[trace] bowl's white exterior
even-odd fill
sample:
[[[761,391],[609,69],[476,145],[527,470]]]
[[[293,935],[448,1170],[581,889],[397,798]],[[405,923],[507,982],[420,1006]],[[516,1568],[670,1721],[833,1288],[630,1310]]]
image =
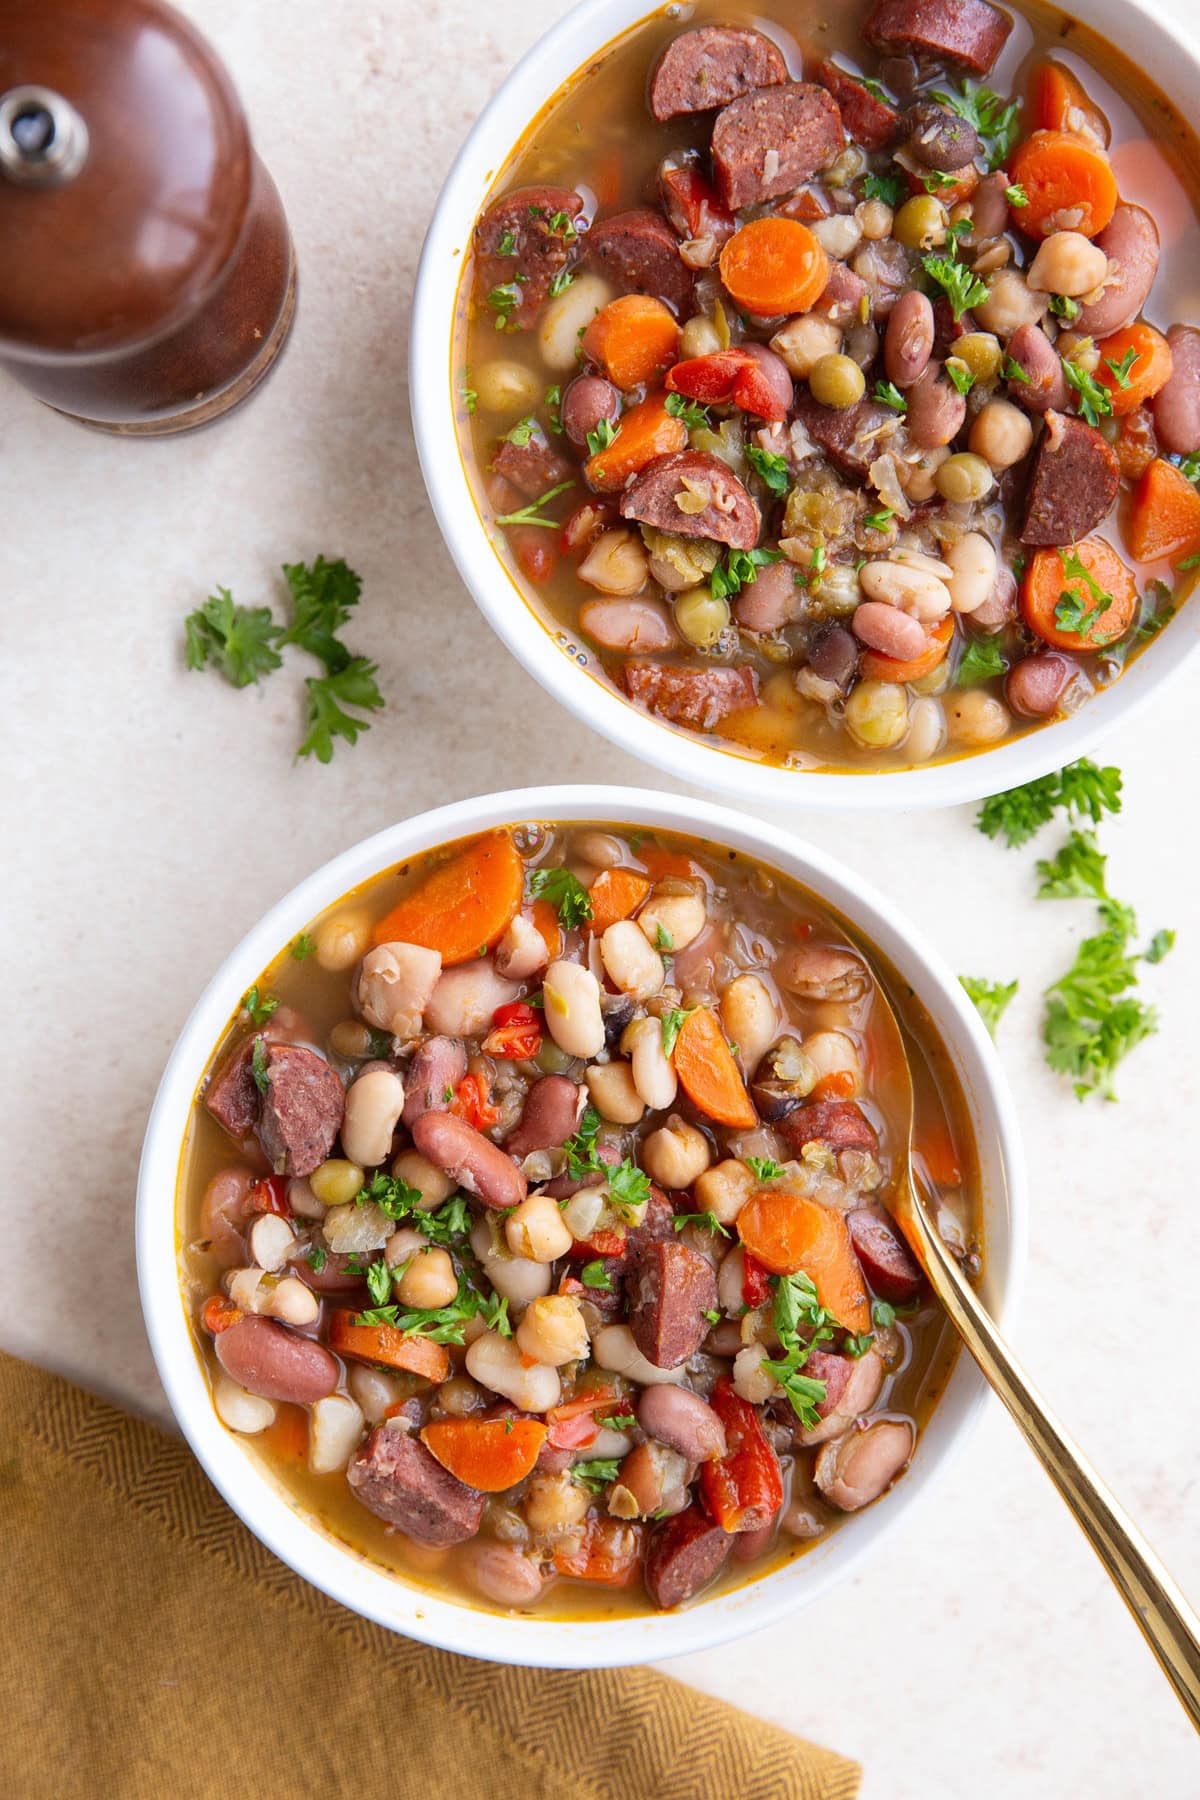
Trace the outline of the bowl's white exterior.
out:
[[[456,290],[475,219],[493,181],[529,122],[578,68],[624,31],[656,10],[643,0],[584,0],[528,51],[481,114],[448,175],[425,240],[415,289],[410,362],[411,405],[418,452],[432,505],[462,578],[497,634],[549,693],[625,750],[703,790],[762,805],[842,809],[933,807],[971,801],[1044,775],[1093,750],[1107,731],[1146,702],[1166,678],[1188,660],[1200,641],[1200,617],[1194,604],[1146,649],[1122,678],[1072,716],[986,752],[932,767],[881,774],[800,772],[765,765],[689,737],[630,704],[563,650],[523,600],[497,554],[476,509],[458,446],[452,399],[453,326]],[[1186,117],[1200,85],[1200,59],[1173,27],[1132,0],[1090,0],[1086,23],[1126,53],[1167,95],[1180,96]]]
[[[298,1511],[216,1418],[186,1318],[177,1275],[175,1201],[179,1157],[193,1095],[212,1050],[248,984],[312,918],[358,883],[420,852],[510,820],[601,820],[686,831],[759,857],[804,884],[857,925],[910,983],[949,1046],[969,1101],[983,1168],[989,1293],[995,1310],[1010,1320],[1027,1253],[1025,1186],[1014,1111],[993,1047],[955,978],[884,897],[849,870],[779,830],[709,803],[637,789],[595,786],[520,790],[456,803],[390,827],[339,856],[294,888],[250,931],[212,978],[180,1034],[150,1113],[139,1174],[136,1231],[141,1300],[155,1360],[174,1413],[208,1475],[249,1528],[297,1572],[346,1606],[390,1628],[450,1650],[493,1660],[553,1667],[591,1667],[654,1660],[713,1645],[773,1622],[836,1582],[918,1502],[980,1411],[986,1388],[964,1355],[918,1446],[913,1466],[887,1501],[849,1520],[828,1539],[785,1570],[684,1611],[608,1622],[568,1622],[495,1616],[408,1586],[331,1538]]]

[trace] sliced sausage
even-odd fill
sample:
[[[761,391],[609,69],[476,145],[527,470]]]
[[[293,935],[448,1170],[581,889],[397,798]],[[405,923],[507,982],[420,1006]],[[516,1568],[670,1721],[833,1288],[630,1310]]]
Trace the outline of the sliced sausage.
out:
[[[1028,492],[1022,542],[1034,546],[1074,544],[1088,535],[1107,515],[1116,500],[1121,474],[1116,453],[1100,432],[1078,418],[1052,410],[1046,413],[1046,428],[1037,447]]]
[[[252,1393],[276,1401],[310,1404],[335,1392],[338,1381],[338,1365],[332,1354],[320,1344],[298,1335],[276,1321],[251,1315],[220,1332],[213,1341],[218,1361],[230,1378]]]
[[[823,406],[805,394],[797,403],[797,416],[812,440],[841,473],[860,482],[865,481],[871,465],[898,428],[897,415],[881,404],[865,398],[849,408],[837,412]]]
[[[584,207],[580,194],[554,186],[528,186],[513,191],[494,202],[480,218],[474,233],[478,292],[482,298],[500,286],[509,289],[516,303],[508,313],[510,323],[521,329],[530,326],[547,295],[552,279],[571,263],[578,247],[574,224]]]
[[[550,445],[540,424],[529,425],[526,421],[518,442],[507,436],[499,442],[492,459],[492,471],[509,482],[526,498],[536,498],[552,487],[570,478],[573,469]]]
[[[713,1580],[728,1558],[733,1546],[733,1537],[711,1521],[698,1506],[693,1505],[658,1525],[650,1535],[644,1560],[643,1577],[647,1591],[656,1606],[665,1609],[678,1605],[692,1598]]]
[[[868,90],[857,77],[830,61],[821,61],[813,71],[814,79],[830,92],[838,106],[845,130],[852,140],[869,150],[881,150],[889,146],[899,133],[900,117],[894,108]]]
[[[427,1038],[417,1049],[404,1072],[405,1103],[402,1114],[403,1124],[411,1130],[417,1119],[427,1112],[440,1112],[448,1109],[458,1086],[467,1073],[467,1053],[463,1041],[453,1037],[438,1035]]]
[[[862,299],[869,294],[868,284],[845,263],[831,258],[828,277],[825,288],[809,310],[836,324],[859,323],[862,318]]]
[[[527,1195],[526,1178],[507,1154],[464,1120],[449,1112],[428,1112],[415,1121],[412,1130],[413,1143],[419,1151],[467,1192],[478,1197],[486,1207],[507,1209],[520,1203]]]
[[[819,1350],[811,1353],[804,1365],[804,1374],[825,1384],[825,1398],[814,1407],[821,1421],[818,1425],[797,1430],[797,1440],[806,1447],[823,1443],[844,1433],[858,1417],[870,1411],[881,1393],[885,1372],[883,1360],[871,1350],[855,1359]]]
[[[720,458],[700,451],[683,450],[653,459],[628,487],[620,501],[621,516],[679,535],[710,538],[739,549],[748,550],[756,545],[761,523],[760,510],[744,486]],[[678,503],[680,498],[691,504],[702,498],[705,503],[700,511],[683,511]]]
[[[857,1510],[878,1498],[892,1483],[910,1459],[915,1442],[915,1430],[909,1421],[882,1419],[824,1445],[817,1456],[814,1472],[816,1484],[827,1500],[844,1511]]]
[[[518,1161],[535,1151],[560,1147],[576,1130],[580,1114],[581,1088],[564,1074],[551,1074],[536,1080],[529,1090],[519,1122],[505,1142],[505,1153]]]
[[[787,81],[787,69],[781,52],[769,38],[754,29],[707,25],[684,32],[667,45],[651,74],[648,97],[651,114],[659,122],[681,115],[712,110],[754,90]]]
[[[463,1483],[443,1468],[417,1438],[384,1422],[375,1428],[350,1462],[345,1477],[357,1500],[376,1516],[396,1526],[420,1543],[444,1548],[467,1540],[477,1533],[484,1508],[484,1496]]]
[[[1023,324],[1014,332],[1007,346],[1007,357],[1023,371],[1029,379],[1009,378],[1007,385],[1008,397],[1031,413],[1041,415],[1051,409],[1062,411],[1067,403],[1068,390],[1059,355],[1044,331],[1037,324]]]
[[[907,147],[915,161],[925,168],[951,173],[964,168],[975,161],[982,148],[980,138],[974,127],[949,108],[931,100],[921,100],[910,108],[903,119]]]
[[[878,1137],[874,1128],[855,1102],[843,1100],[815,1102],[801,1106],[790,1112],[782,1123],[780,1129],[794,1155],[800,1156],[807,1143],[818,1141],[826,1143],[834,1150],[859,1149],[875,1152],[878,1148]]]
[[[1124,328],[1138,316],[1153,286],[1159,264],[1160,242],[1158,228],[1151,214],[1141,207],[1123,201],[1117,205],[1111,220],[1093,242],[1110,260],[1110,275],[1099,298],[1081,306],[1072,328],[1097,340]]]
[[[1200,330],[1176,323],[1167,331],[1167,342],[1172,354],[1173,372],[1154,400],[1154,422],[1161,448],[1176,455],[1189,455],[1200,449]]]
[[[954,62],[981,76],[991,71],[1012,29],[1012,19],[985,0],[876,0],[861,30],[866,43],[886,54],[909,50],[919,57]]]
[[[692,670],[647,660],[627,661],[621,674],[630,699],[672,723],[709,732],[730,713],[749,708],[757,701],[758,679],[755,671],[748,667]]]
[[[921,1288],[922,1276],[920,1268],[893,1220],[882,1206],[871,1205],[853,1209],[845,1217],[853,1246],[868,1282],[875,1294],[885,1301],[902,1304],[914,1298]]]
[[[1052,651],[1043,651],[1024,657],[1011,668],[1005,684],[1006,699],[1014,712],[1026,718],[1045,717],[1055,712],[1058,702],[1070,676],[1071,666],[1066,657]]]
[[[639,208],[618,214],[594,225],[586,237],[586,259],[624,291],[659,297],[681,313],[691,304],[695,276],[680,259],[678,240],[662,213],[652,208]]]
[[[713,166],[719,192],[726,205],[734,212],[792,192],[840,154],[844,140],[841,116],[836,102],[825,88],[808,82],[789,82],[752,92],[726,106],[715,121],[712,137]]]
[[[724,1426],[715,1411],[701,1396],[682,1386],[662,1384],[644,1388],[638,1402],[638,1423],[648,1436],[678,1451],[691,1462],[701,1462],[725,1456],[727,1448]]]
[[[324,1058],[312,1050],[295,1044],[266,1044],[266,1080],[257,1127],[260,1144],[276,1172],[301,1177],[315,1170],[329,1155],[341,1126],[345,1110],[345,1091],[341,1079]]]
[[[716,1276],[708,1259],[678,1240],[653,1242],[643,1249],[627,1278],[629,1322],[636,1346],[649,1361],[661,1368],[677,1368],[700,1347],[709,1327],[705,1314],[717,1308]]]
[[[243,1140],[253,1129],[259,1114],[261,1097],[253,1075],[252,1063],[254,1039],[244,1043],[226,1057],[211,1079],[204,1096],[205,1108],[234,1139]]]

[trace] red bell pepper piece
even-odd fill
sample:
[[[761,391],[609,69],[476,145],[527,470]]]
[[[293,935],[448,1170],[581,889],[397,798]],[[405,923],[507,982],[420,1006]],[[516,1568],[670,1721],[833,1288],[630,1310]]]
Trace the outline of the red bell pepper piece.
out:
[[[214,1336],[238,1323],[245,1316],[224,1293],[214,1293],[207,1298],[202,1309],[201,1320],[204,1329]]]
[[[748,1252],[744,1252],[744,1273],[742,1287],[743,1304],[752,1309],[765,1305],[771,1294],[768,1268]]]
[[[639,1567],[643,1533],[641,1527],[612,1518],[589,1517],[578,1535],[562,1539],[553,1553],[553,1565],[559,1574],[607,1586],[624,1587],[632,1581]]]
[[[467,1074],[458,1085],[448,1109],[477,1130],[483,1131],[498,1123],[501,1110],[490,1103],[490,1095],[484,1078],[478,1074]]]
[[[768,421],[777,422],[786,418],[787,408],[755,359],[740,348],[732,348],[678,362],[668,371],[665,384],[669,390],[681,393],[703,405],[731,403]]]
[[[673,227],[682,238],[693,240],[712,236],[720,247],[734,231],[736,222],[732,214],[719,199],[714,188],[702,173],[692,165],[663,168],[660,178],[664,204]]]
[[[701,1495],[707,1512],[726,1532],[735,1533],[754,1531],[771,1522],[783,1504],[783,1484],[778,1459],[764,1433],[755,1407],[736,1393],[730,1380],[724,1377],[716,1386],[709,1401],[724,1425],[728,1450],[723,1459],[702,1463],[700,1471]]]
[[[614,1390],[604,1387],[590,1390],[550,1410],[546,1415],[550,1444],[557,1448],[573,1448],[584,1447],[593,1442],[600,1433],[595,1414],[617,1408],[618,1400]]]
[[[247,1198],[247,1211],[254,1213],[275,1213],[291,1217],[291,1210],[287,1196],[288,1183],[287,1178],[279,1175],[272,1175],[258,1180],[251,1189]]]
[[[482,1042],[481,1048],[485,1054],[504,1059],[519,1060],[536,1057],[542,1042],[541,1017],[535,1009],[522,1002],[503,1004],[493,1014],[493,1029]]]

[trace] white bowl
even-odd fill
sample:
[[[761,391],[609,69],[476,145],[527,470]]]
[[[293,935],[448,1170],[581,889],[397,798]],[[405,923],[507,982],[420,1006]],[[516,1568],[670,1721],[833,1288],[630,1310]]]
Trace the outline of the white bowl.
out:
[[[501,561],[477,510],[459,448],[453,406],[455,298],[474,223],[497,175],[530,122],[565,82],[622,32],[658,11],[641,0],[584,0],[528,51],[479,117],[449,173],[426,236],[415,289],[410,364],[411,406],[420,461],[433,508],[462,578],[499,637],[549,693],[625,750],[695,786],[759,805],[849,809],[934,807],[972,801],[1042,776],[1093,750],[1104,734],[1142,705],[1198,646],[1200,625],[1195,604],[1152,643],[1118,681],[1092,698],[1078,713],[989,750],[946,763],[911,770],[875,773],[790,771],[708,744],[649,715],[617,694],[586,649],[534,610]],[[1170,22],[1130,0],[1091,0],[1087,24],[1122,50],[1167,94],[1180,97],[1185,118],[1200,87],[1199,56]]]
[[[174,1414],[209,1477],[249,1528],[293,1569],[341,1603],[387,1627],[443,1648],[491,1660],[555,1667],[595,1667],[656,1660],[713,1645],[769,1624],[813,1598],[849,1572],[925,1494],[979,1414],[987,1389],[965,1353],[919,1442],[913,1464],[892,1495],[844,1524],[787,1568],[685,1610],[611,1621],[568,1622],[498,1616],[408,1585],[324,1532],[300,1511],[215,1414],[182,1299],[177,1266],[175,1200],[180,1153],[198,1081],[242,993],[288,941],[341,895],[377,873],[457,838],[521,819],[606,820],[695,834],[759,858],[800,882],[859,927],[912,986],[949,1048],[969,1105],[982,1165],[987,1293],[996,1313],[1010,1317],[1026,1258],[1026,1199],[1014,1111],[992,1044],[955,978],[884,897],[849,870],[783,831],[698,800],[634,789],[595,786],[520,790],[459,802],[393,826],[333,859],[281,899],[240,943],[211,980],[181,1032],[150,1113],[139,1174],[136,1231],[140,1293],[151,1346]]]

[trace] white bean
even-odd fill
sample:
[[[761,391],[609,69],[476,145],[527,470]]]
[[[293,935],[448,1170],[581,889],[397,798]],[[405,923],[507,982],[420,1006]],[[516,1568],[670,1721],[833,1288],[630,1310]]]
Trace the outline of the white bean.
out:
[[[589,1346],[588,1334],[578,1298],[570,1295],[547,1295],[533,1299],[526,1309],[515,1335],[520,1350],[540,1363],[558,1367],[586,1356]]]
[[[547,1026],[554,1040],[567,1054],[591,1059],[597,1056],[605,1045],[605,1034],[600,1002],[600,989],[596,977],[580,964],[564,959],[551,962],[543,981],[544,1015]]]
[[[644,1168],[651,1178],[664,1188],[687,1189],[710,1164],[711,1154],[708,1141],[698,1128],[676,1115],[671,1115],[666,1124],[649,1134],[641,1145],[641,1159]]]
[[[461,1038],[483,1035],[489,1028],[497,1008],[514,1000],[518,991],[517,983],[502,978],[490,957],[474,959],[446,970],[439,977],[425,1010],[425,1026],[432,1033]]]
[[[704,928],[707,918],[706,901],[701,893],[687,894],[653,894],[638,914],[637,923],[649,942],[657,949],[678,952],[692,942]]]
[[[348,1087],[341,1133],[342,1145],[347,1157],[364,1168],[376,1168],[386,1160],[391,1149],[393,1135],[404,1105],[404,1088],[400,1077],[389,1068],[371,1068],[358,1076]]]
[[[423,1015],[441,971],[442,961],[440,952],[404,942],[391,942],[376,947],[363,958],[354,986],[354,1002],[360,1015],[378,1029],[403,1038],[412,1037],[420,1031]]]
[[[216,1378],[213,1389],[214,1406],[219,1418],[229,1429],[244,1435],[254,1435],[265,1429],[275,1421],[277,1407],[269,1399],[250,1393],[222,1372]]]
[[[615,295],[612,286],[593,272],[579,274],[563,293],[550,299],[542,309],[537,328],[538,344],[542,360],[552,370],[562,373],[574,373],[577,367],[576,352],[581,332],[596,314]]]
[[[276,1272],[286,1263],[295,1243],[295,1235],[287,1220],[279,1214],[265,1212],[256,1218],[250,1228],[247,1241],[252,1260],[260,1268],[269,1272]]]
[[[279,1281],[271,1293],[265,1310],[269,1316],[285,1324],[301,1326],[313,1323],[319,1315],[320,1304],[316,1294],[299,1278],[289,1275]]]
[[[588,1065],[585,1076],[590,1100],[605,1119],[618,1124],[635,1124],[642,1118],[646,1106],[636,1088],[630,1063],[623,1060],[615,1060],[608,1063]]]
[[[540,1363],[525,1367],[522,1352],[514,1339],[505,1338],[495,1331],[487,1331],[470,1345],[466,1353],[466,1367],[471,1376],[482,1386],[507,1398],[523,1411],[541,1413],[558,1403],[561,1396],[561,1382],[556,1368]]]
[[[842,332],[840,327],[815,315],[809,314],[791,319],[770,341],[770,346],[783,360],[793,376],[800,379],[806,379],[817,362],[824,356],[838,352],[842,342]]]
[[[547,1265],[567,1253],[571,1247],[572,1237],[554,1200],[542,1194],[533,1194],[517,1205],[506,1217],[504,1227],[506,1241],[513,1255]]]
[[[270,1296],[270,1288],[264,1285],[264,1271],[257,1268],[240,1268],[229,1271],[225,1280],[226,1291],[234,1306],[243,1312],[257,1314],[266,1312]]]
[[[743,1399],[753,1404],[764,1404],[778,1389],[775,1378],[763,1370],[761,1365],[767,1358],[766,1348],[760,1343],[752,1343],[743,1347],[735,1357],[733,1367],[733,1383],[736,1393]]]
[[[778,1010],[769,991],[757,975],[747,974],[736,977],[722,993],[720,1004],[721,1020],[728,1038],[738,1046],[743,1069],[752,1074],[780,1031]]]
[[[945,581],[926,569],[892,561],[867,562],[859,573],[860,583],[864,593],[871,599],[895,606],[923,623],[933,623],[944,617],[951,607],[951,597]]]
[[[639,925],[630,918],[613,923],[603,932],[600,942],[601,957],[606,974],[616,987],[636,1001],[644,1001],[661,990],[666,976],[663,961]]]
[[[621,1374],[638,1383],[647,1386],[682,1382],[685,1377],[685,1365],[671,1369],[661,1368],[649,1362],[638,1349],[628,1325],[607,1325],[597,1331],[592,1341],[593,1356],[598,1366],[611,1372]]]
[[[939,700],[929,696],[919,696],[910,703],[908,733],[905,739],[905,750],[910,760],[915,763],[929,760],[942,749],[946,736],[945,719]]]
[[[471,385],[483,411],[513,416],[532,411],[541,397],[542,384],[532,368],[514,359],[497,358],[471,367]]]
[[[989,598],[995,587],[997,564],[996,552],[990,540],[979,532],[968,532],[947,551],[947,558],[952,570],[948,586],[954,610],[961,614],[972,614]]]
[[[549,956],[545,939],[530,920],[518,912],[498,945],[495,954],[495,963],[500,975],[517,982],[524,981],[546,966]]]
[[[308,1459],[310,1471],[315,1474],[332,1473],[345,1468],[363,1433],[366,1418],[355,1401],[347,1395],[334,1394],[314,1402],[310,1410],[310,1426]]]
[[[404,1389],[401,1381],[379,1369],[357,1362],[349,1362],[347,1374],[348,1385],[364,1416],[371,1425],[382,1421],[388,1409],[404,1397]]]
[[[821,1030],[803,1039],[802,1048],[816,1072],[816,1082],[834,1075],[851,1077],[850,1095],[858,1094],[862,1086],[862,1069],[857,1047],[849,1036],[837,1030]]]
[[[1108,257],[1104,251],[1079,232],[1065,229],[1054,233],[1042,242],[1026,274],[1029,287],[1035,291],[1079,298],[1099,287],[1108,273]]]
[[[621,1048],[630,1054],[633,1079],[637,1092],[650,1110],[664,1110],[673,1103],[677,1090],[677,1077],[663,1046],[661,1022],[654,1018],[634,1020],[623,1035]]]
[[[740,1314],[744,1305],[745,1254],[740,1244],[730,1249],[722,1259],[717,1275],[718,1301],[723,1312],[734,1318]]]
[[[523,1307],[536,1298],[549,1292],[552,1285],[551,1265],[498,1251],[493,1247],[487,1218],[480,1218],[470,1233],[471,1246],[480,1260],[484,1274],[498,1295],[509,1300],[513,1307]]]

